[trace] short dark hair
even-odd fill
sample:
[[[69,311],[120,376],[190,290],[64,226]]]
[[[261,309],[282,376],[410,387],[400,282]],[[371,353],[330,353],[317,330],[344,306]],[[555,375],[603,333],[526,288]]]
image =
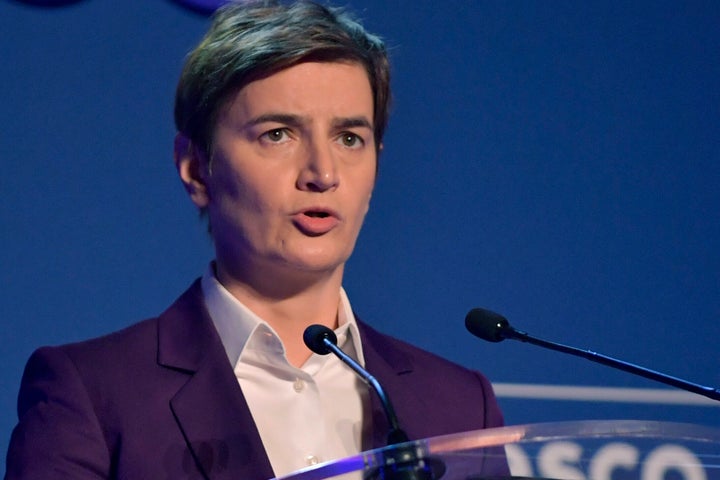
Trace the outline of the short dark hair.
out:
[[[181,74],[176,92],[174,116],[177,130],[185,135],[203,152],[212,158],[213,134],[220,111],[235,93],[251,81],[268,76],[281,70],[306,61],[338,61],[357,62],[366,69],[372,90],[374,102],[374,133],[377,149],[381,145],[388,118],[390,98],[390,80],[389,63],[385,46],[380,38],[365,31],[359,23],[343,11],[307,1],[301,1],[288,6],[273,1],[231,3],[219,9],[214,16],[211,27],[199,45],[189,54]]]

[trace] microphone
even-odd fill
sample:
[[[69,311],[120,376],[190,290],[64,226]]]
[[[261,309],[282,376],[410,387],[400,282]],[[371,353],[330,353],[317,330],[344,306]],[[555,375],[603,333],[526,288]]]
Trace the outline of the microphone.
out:
[[[313,352],[320,355],[334,354],[357,374],[376,392],[383,407],[390,429],[387,439],[388,447],[409,442],[407,434],[399,427],[399,423],[392,404],[389,397],[375,377],[366,370],[337,346],[337,337],[331,329],[323,325],[315,324],[306,328],[303,334],[304,343]],[[384,464],[369,471],[363,478],[371,480],[438,480],[444,475],[446,468],[443,462],[438,459],[427,457],[423,457],[413,442],[407,445],[388,449],[384,454]]]
[[[466,315],[465,326],[470,333],[484,340],[491,342],[498,342],[508,339],[518,340],[553,350],[574,355],[633,374],[637,375],[716,400],[720,400],[720,390],[700,385],[675,377],[594,352],[540,339],[512,327],[506,318],[499,314],[482,308],[474,308]]]
[[[409,441],[408,437],[403,430],[399,427],[399,423],[392,404],[389,398],[382,387],[376,379],[366,370],[337,346],[337,338],[334,332],[329,328],[323,325],[314,324],[306,328],[303,334],[303,340],[307,347],[316,354],[325,355],[332,353],[338,357],[361,377],[365,383],[371,386],[378,396],[383,407],[390,429],[388,436],[388,445],[392,445]]]

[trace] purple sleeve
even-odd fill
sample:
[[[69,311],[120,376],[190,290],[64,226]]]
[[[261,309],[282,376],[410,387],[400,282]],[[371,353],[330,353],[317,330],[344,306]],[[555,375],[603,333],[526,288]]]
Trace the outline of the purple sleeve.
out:
[[[63,478],[84,479],[109,479],[110,457],[102,431],[82,380],[74,364],[60,348],[45,347],[36,351],[28,361],[23,376],[18,401],[18,424],[13,431],[7,456],[6,480]]]

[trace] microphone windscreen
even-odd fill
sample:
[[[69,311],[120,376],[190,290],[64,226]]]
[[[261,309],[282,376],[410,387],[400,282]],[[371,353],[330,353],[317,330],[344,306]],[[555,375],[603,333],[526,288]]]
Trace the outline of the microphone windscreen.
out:
[[[492,311],[481,308],[473,308],[466,316],[465,321],[465,325],[468,331],[479,338],[492,342],[499,342],[505,339],[503,332],[509,326],[509,322],[501,315]]]
[[[325,355],[331,352],[324,343],[324,339],[328,339],[332,343],[336,345],[337,343],[337,338],[334,332],[329,328],[323,325],[314,324],[306,328],[303,334],[303,340],[307,347],[313,352],[321,355]]]

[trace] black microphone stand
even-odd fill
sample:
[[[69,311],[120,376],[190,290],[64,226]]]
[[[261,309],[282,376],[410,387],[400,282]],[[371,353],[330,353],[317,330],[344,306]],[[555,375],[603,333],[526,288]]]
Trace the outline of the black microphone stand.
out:
[[[365,480],[438,480],[445,474],[445,464],[438,459],[420,456],[415,444],[409,441],[407,434],[401,429],[391,401],[379,382],[366,370],[337,346],[337,337],[331,329],[321,325],[312,325],[305,330],[303,337],[305,343],[312,352],[322,355],[333,353],[347,365],[367,384],[373,389],[378,396],[385,412],[390,429],[387,438],[387,446],[383,454],[383,465],[370,470],[364,475]]]
[[[494,312],[476,307],[466,315],[466,327],[473,334],[488,341],[497,342],[506,339],[513,339],[532,344],[552,350],[577,356],[636,375],[710,398],[714,400],[720,400],[720,390],[694,383],[627,362],[595,352],[540,339],[512,327],[506,318]]]
[[[553,350],[577,356],[639,376],[694,393],[702,395],[715,400],[720,400],[720,390],[697,384],[634,364],[617,359],[589,350],[585,350],[557,343],[544,340],[531,336],[525,332],[516,330],[511,327],[507,333],[508,337],[524,342],[532,344]]]

